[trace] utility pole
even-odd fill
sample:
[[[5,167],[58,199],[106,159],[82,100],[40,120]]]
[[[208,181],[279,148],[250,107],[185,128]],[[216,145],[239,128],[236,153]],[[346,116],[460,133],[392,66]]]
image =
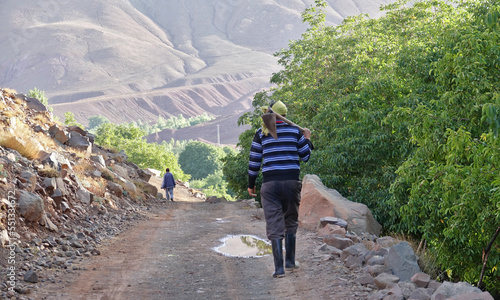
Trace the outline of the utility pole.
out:
[[[220,130],[219,129],[220,125],[217,125],[217,136],[218,146],[220,146]]]

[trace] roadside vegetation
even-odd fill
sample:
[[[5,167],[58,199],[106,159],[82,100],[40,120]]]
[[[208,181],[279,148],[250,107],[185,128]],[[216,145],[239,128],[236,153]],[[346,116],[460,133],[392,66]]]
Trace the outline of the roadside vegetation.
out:
[[[500,143],[498,136],[500,121],[500,4],[494,0],[435,1],[428,0],[416,2],[411,8],[405,0],[384,6],[385,16],[374,20],[362,15],[345,19],[341,25],[334,27],[324,26],[324,0],[315,0],[316,5],[306,10],[302,17],[310,26],[302,36],[277,53],[282,70],[270,79],[278,87],[256,94],[253,103],[255,111],[240,117],[240,123],[253,125],[253,129],[239,136],[241,152],[227,156],[223,170],[229,185],[239,197],[246,197],[246,169],[249,149],[254,130],[260,126],[260,107],[280,99],[289,106],[288,118],[312,130],[315,150],[309,163],[302,165],[303,173],[317,174],[326,186],[336,189],[350,200],[367,204],[387,233],[400,234],[421,242],[439,270],[439,278],[454,281],[465,280],[498,295],[500,291],[500,240],[496,239],[500,226]]]
[[[260,125],[260,107],[278,99],[287,104],[289,111],[287,116],[295,122],[312,130],[315,149],[310,161],[302,166],[302,174],[317,174],[326,186],[337,190],[348,199],[368,205],[379,222],[384,226],[385,234],[402,235],[421,245],[427,266],[439,280],[467,281],[500,296],[500,241],[497,237],[500,229],[500,86],[500,4],[495,0],[474,0],[450,1],[424,0],[407,6],[407,1],[399,1],[383,7],[385,15],[375,20],[363,15],[347,18],[337,27],[325,26],[324,0],[316,0],[315,5],[303,12],[303,19],[310,27],[302,36],[277,53],[282,70],[272,76],[271,81],[277,87],[256,94],[253,101],[254,112],[243,115],[238,123],[252,125],[252,129],[241,134],[238,152],[196,142],[149,144],[143,138],[146,134],[168,125],[188,124],[180,116],[171,121],[158,119],[161,125],[150,126],[143,123],[116,125],[99,116],[90,120],[89,129],[96,134],[96,144],[125,151],[131,161],[144,168],[149,167],[162,170],[168,165],[177,179],[188,181],[218,196],[246,198],[248,155],[254,132]]]

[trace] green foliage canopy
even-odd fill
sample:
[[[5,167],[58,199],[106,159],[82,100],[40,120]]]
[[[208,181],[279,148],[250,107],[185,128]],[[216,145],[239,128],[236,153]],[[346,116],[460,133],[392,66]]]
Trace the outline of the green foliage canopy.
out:
[[[500,125],[500,100],[498,83],[500,78],[500,4],[496,1],[465,0],[454,3],[430,0],[416,2],[410,7],[403,0],[383,7],[386,15],[375,20],[360,15],[348,18],[338,27],[323,26],[325,1],[317,0],[315,6],[306,10],[302,17],[311,25],[302,37],[277,53],[282,70],[270,79],[278,87],[256,94],[253,103],[255,111],[240,118],[240,122],[253,125],[253,131],[261,124],[259,107],[280,99],[289,106],[288,117],[305,127],[312,129],[315,147],[310,162],[303,165],[303,172],[318,174],[327,186],[336,189],[349,199],[367,204],[387,231],[406,233],[425,239],[437,258],[436,263],[455,279],[477,282],[482,264],[482,252],[500,224],[499,175],[500,152],[498,137]],[[241,195],[246,189],[246,171],[252,132],[240,136],[241,153],[227,158],[224,171],[230,186]],[[491,251],[485,274],[485,285],[489,290],[498,292],[500,253],[499,241],[495,241]]]
[[[197,180],[205,178],[209,175],[214,173],[218,170],[222,169],[222,164],[221,160],[225,155],[224,151],[219,147],[197,141],[187,143],[183,152],[179,156],[179,162],[184,172],[191,175],[193,179],[197,179]]]
[[[130,161],[136,164],[142,168],[152,168],[163,171],[168,167],[176,179],[183,181],[189,180],[190,176],[184,173],[180,167],[174,154],[161,145],[154,143],[148,143],[143,137],[145,132],[130,124],[126,125],[117,125],[109,123],[104,123],[96,129],[96,138],[95,142],[99,145],[116,149],[124,150],[128,156]]]

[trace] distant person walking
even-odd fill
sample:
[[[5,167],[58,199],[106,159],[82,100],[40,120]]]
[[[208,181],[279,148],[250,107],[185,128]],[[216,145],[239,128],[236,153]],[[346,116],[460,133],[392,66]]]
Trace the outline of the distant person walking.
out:
[[[311,133],[309,129],[305,128],[303,133],[299,128],[277,119],[276,123],[277,141],[272,137],[265,125],[256,131],[250,150],[249,169],[248,193],[253,197],[257,196],[255,184],[259,171],[262,165],[263,181],[260,192],[266,223],[267,238],[271,241],[275,268],[274,277],[283,277],[285,273],[284,264],[286,269],[291,269],[299,267],[295,261],[296,233],[298,226],[298,214],[302,184],[299,180],[300,170],[300,160],[307,162],[310,157],[312,146],[310,141]],[[287,113],[287,107],[279,101],[267,107],[266,112],[272,111],[283,116]],[[283,239],[285,239],[285,247],[286,255],[284,263],[283,256]]]
[[[175,180],[173,174],[171,173],[170,172],[169,168],[166,168],[166,173],[164,174],[163,181],[161,187],[161,189],[165,189],[167,201],[171,201],[174,202],[174,195],[173,191],[175,186],[176,186]]]

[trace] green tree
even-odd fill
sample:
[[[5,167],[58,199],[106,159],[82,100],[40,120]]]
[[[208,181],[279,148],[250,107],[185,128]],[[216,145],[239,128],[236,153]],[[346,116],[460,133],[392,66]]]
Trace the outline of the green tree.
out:
[[[164,146],[153,143],[149,143],[143,139],[145,132],[135,126],[130,124],[122,125],[117,125],[109,123],[104,123],[96,129],[96,144],[106,147],[118,150],[124,150],[128,156],[130,161],[143,168],[152,168],[163,171],[168,167],[176,178],[182,181],[188,181],[191,177],[184,173],[178,163],[176,156]]]
[[[95,129],[103,124],[107,123],[111,123],[106,117],[102,116],[98,115],[100,116],[95,115],[97,116],[93,116],[89,117],[89,121],[88,119],[89,124],[87,129],[90,131],[94,131]]]
[[[316,173],[328,187],[336,189],[351,200],[366,203],[386,230],[409,234],[426,240],[430,251],[437,255],[436,264],[455,280],[477,281],[481,272],[482,252],[500,224],[500,204],[498,194],[498,131],[500,127],[500,101],[498,80],[500,76],[499,24],[500,10],[498,1],[465,0],[454,3],[429,0],[407,5],[407,1],[399,1],[383,7],[385,15],[377,19],[370,19],[362,15],[348,18],[338,27],[324,26],[322,9],[326,2],[318,0],[315,6],[306,10],[302,17],[311,26],[301,37],[277,53],[282,70],[273,75],[270,81],[278,87],[255,95],[253,103],[255,111],[241,116],[240,122],[252,125],[252,130],[240,136],[241,153],[226,157],[224,170],[229,186],[244,195],[249,149],[253,133],[260,125],[260,106],[282,99],[289,107],[288,117],[305,127],[312,129],[315,148],[310,163],[303,165],[303,173]],[[485,287],[492,291],[498,291],[500,248],[497,240],[490,253],[485,272]]]
[[[179,162],[184,172],[191,175],[193,179],[202,179],[222,168],[221,158],[225,155],[221,148],[201,142],[195,141],[187,144],[183,152],[179,156]]]
[[[64,117],[65,115],[65,120],[64,124],[68,126],[77,126],[83,129],[84,129],[84,126],[77,121],[73,113],[71,112],[65,112]]]

